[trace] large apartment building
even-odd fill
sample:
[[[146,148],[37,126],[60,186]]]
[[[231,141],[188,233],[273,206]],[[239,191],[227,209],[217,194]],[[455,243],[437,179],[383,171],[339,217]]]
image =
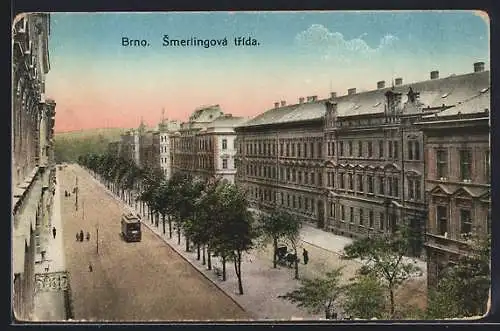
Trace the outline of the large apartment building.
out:
[[[48,14],[25,14],[17,17],[12,29],[12,124],[11,156],[12,194],[12,240],[11,244],[12,250],[13,307],[16,318],[23,320],[33,319],[35,295],[35,279],[41,271],[36,267],[44,258],[43,252],[45,244],[42,239],[51,227],[51,217],[55,187],[55,170],[53,145],[55,106],[55,102],[45,98],[45,76],[50,70],[48,47],[48,39],[50,32],[50,18]]]
[[[236,171],[235,164],[235,153],[234,142],[236,135],[233,128],[247,119],[240,117],[234,117],[230,114],[224,114],[219,105],[199,107],[190,117],[188,121],[181,124],[179,131],[170,134],[171,145],[172,149],[171,153],[172,173],[179,172],[185,172],[203,178],[218,177],[229,182],[234,182],[234,176]]]
[[[424,189],[426,164],[424,157],[427,143],[421,126],[415,123],[462,106],[489,86],[489,72],[484,71],[484,64],[477,63],[473,73],[439,78],[439,71],[431,71],[429,80],[404,85],[401,77],[388,87],[380,80],[374,90],[358,93],[351,87],[343,97],[332,93],[330,98],[318,101],[316,97],[300,98],[298,104],[288,105],[284,102],[276,103],[275,107],[236,128],[238,149],[237,181],[248,189],[249,198],[255,207],[262,209],[271,208],[277,205],[285,205],[288,209],[320,227],[342,235],[353,237],[393,231],[397,225],[405,224],[413,230],[413,255],[422,255],[427,226],[428,202]]]
[[[306,102],[301,98],[299,103],[294,105],[287,105],[284,101],[275,103],[275,107],[235,128],[237,135],[237,165],[236,182],[247,189],[250,204],[254,208],[262,210],[268,210],[273,208],[277,205],[283,206],[303,219],[310,222],[317,223],[319,227],[324,228],[325,212],[325,193],[323,183],[324,145],[324,117],[327,107],[324,101],[317,101],[317,96],[309,96]]]

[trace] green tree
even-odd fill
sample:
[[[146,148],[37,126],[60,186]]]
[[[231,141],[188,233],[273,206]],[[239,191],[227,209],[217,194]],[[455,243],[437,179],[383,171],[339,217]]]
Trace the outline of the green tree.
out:
[[[389,293],[390,301],[390,315],[393,319],[395,312],[395,291],[400,285],[410,278],[421,274],[421,270],[416,265],[413,261],[409,262],[405,259],[410,248],[409,239],[406,228],[399,228],[393,234],[365,237],[357,240],[344,248],[344,259],[361,259],[364,264],[364,270],[368,273],[382,280]]]
[[[220,208],[218,193],[219,181],[214,179],[208,181],[203,191],[195,202],[196,224],[192,239],[198,247],[198,260],[200,253],[200,245],[202,252],[202,264],[206,265],[206,251],[208,254],[208,269],[211,270],[211,253],[210,248],[216,239],[216,235],[219,230],[218,208]],[[226,280],[226,270],[224,260],[223,263],[223,280]]]
[[[290,244],[295,255],[294,264],[294,275],[295,279],[299,279],[299,272],[298,267],[299,263],[298,252],[298,247],[300,243],[301,239],[300,235],[300,231],[302,224],[300,220],[297,216],[290,213],[286,211],[284,211],[280,214],[283,219],[284,220],[280,221],[287,225],[284,229],[283,235],[286,241]]]
[[[437,287],[430,289],[427,312],[428,317],[434,319],[477,316],[484,314],[486,312],[491,283],[490,269],[491,249],[491,235],[482,237],[478,235],[473,235],[468,242],[468,253],[460,257],[455,263],[451,263],[439,274]]]
[[[260,219],[260,225],[259,229],[262,235],[263,241],[266,243],[270,241],[273,245],[273,267],[276,268],[277,266],[277,256],[278,244],[279,240],[286,237],[289,233],[295,231],[289,227],[296,227],[296,222],[290,222],[290,214],[280,209],[275,208],[268,214],[264,214]]]
[[[353,282],[347,285],[345,289],[343,304],[342,303],[343,310],[346,314],[355,318],[369,319],[374,318],[383,318],[386,303],[385,294],[385,290],[379,280],[371,274],[367,275],[358,275]]]
[[[241,267],[243,254],[251,249],[254,245],[254,240],[257,236],[253,218],[251,214],[248,210],[248,201],[247,203],[245,192],[233,184],[222,184],[217,188],[217,193],[219,201],[219,207],[217,210],[219,222],[217,227],[222,231],[217,231],[212,242],[214,251],[233,259],[235,271],[238,279],[238,284],[239,294],[244,294],[242,283],[242,271]]]
[[[326,273],[325,277],[312,279],[305,278],[300,280],[300,287],[279,297],[280,298],[285,299],[297,305],[306,309],[311,313],[316,314],[322,312],[324,312],[326,319],[336,319],[336,315],[335,308],[338,308],[339,303],[341,296],[344,292],[344,288],[341,284],[342,270],[342,266]]]

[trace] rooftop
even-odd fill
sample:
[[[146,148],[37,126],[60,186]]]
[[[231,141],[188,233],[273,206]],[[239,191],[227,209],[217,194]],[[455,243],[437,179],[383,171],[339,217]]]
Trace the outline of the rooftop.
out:
[[[419,94],[417,101],[418,108],[428,109],[454,106],[471,101],[483,104],[489,101],[489,92],[485,93],[490,85],[490,71],[482,71],[459,75],[453,75],[438,79],[431,79],[424,81],[384,88],[341,96],[331,99],[326,99],[273,108],[244,123],[241,127],[249,127],[254,126],[316,120],[322,118],[326,111],[325,101],[332,100],[337,104],[337,117],[344,117],[377,114],[383,114],[385,109],[386,101],[385,93],[389,91],[396,93],[401,93],[401,101],[404,106],[408,101],[408,93],[411,87],[414,92]],[[449,113],[454,112],[451,108],[443,112],[444,116]],[[407,107],[407,111],[416,111],[411,107]],[[460,107],[466,109],[469,105]]]
[[[490,89],[488,88],[466,100],[462,102],[458,102],[456,106],[445,110],[434,115],[427,115],[423,116],[423,119],[434,118],[441,118],[450,116],[454,116],[464,114],[487,114],[488,116],[491,106],[491,100]]]
[[[232,128],[237,126],[243,123],[248,120],[248,117],[234,117],[230,114],[226,114],[226,115],[221,116],[216,119],[206,126],[207,129],[212,128]]]

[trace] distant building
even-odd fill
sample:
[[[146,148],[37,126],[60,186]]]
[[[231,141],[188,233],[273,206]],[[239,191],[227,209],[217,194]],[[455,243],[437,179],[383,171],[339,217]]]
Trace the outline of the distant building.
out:
[[[144,132],[139,133],[139,166],[143,168],[147,168],[151,169],[156,168],[160,168],[159,157],[159,133],[155,131],[149,130]],[[157,147],[157,150],[154,148]]]
[[[119,156],[121,151],[120,149],[121,147],[120,141],[115,141],[108,143],[108,150],[107,148],[108,153],[113,154],[111,155]]]
[[[207,162],[202,168],[214,169],[213,158],[206,161],[199,161],[204,159],[200,153],[200,148],[197,143],[197,134],[209,124],[217,118],[224,114],[219,105],[213,105],[211,106],[204,106],[195,110],[187,122],[182,123],[178,132],[170,135],[173,144],[172,155],[172,173],[179,172],[185,172],[193,174],[200,172],[200,162]],[[206,145],[202,148],[206,151],[213,150],[214,146],[212,140],[207,140]]]
[[[17,17],[12,29],[12,124],[11,156],[12,194],[12,244],[13,309],[17,320],[29,320],[33,318],[36,284],[34,279],[44,271],[40,270],[47,243],[43,239],[51,227],[51,217],[56,184],[55,180],[56,170],[54,160],[54,148],[53,144],[56,102],[45,98],[45,75],[50,71],[48,39],[50,34],[50,16],[46,14],[25,14]]]
[[[173,157],[171,151],[171,144],[170,135],[173,133],[178,131],[180,127],[180,122],[175,120],[162,120],[158,127],[160,135],[160,156],[159,154],[160,162],[160,166],[164,175],[168,180],[171,176],[172,170],[172,161]]]
[[[428,285],[433,286],[437,284],[440,272],[450,263],[455,263],[458,257],[468,253],[467,241],[472,233],[483,235],[490,233],[491,225],[491,167],[490,128],[489,119],[491,110],[489,72],[484,70],[484,63],[475,63],[475,72],[458,78],[449,96],[441,95],[441,99],[460,96],[459,103],[436,114],[424,115],[417,125],[424,133],[425,147],[425,176],[427,212],[426,241]]]
[[[134,130],[129,130],[124,133],[121,136],[119,152],[120,152],[119,155],[124,158],[128,160],[134,161],[135,159],[135,149]]]
[[[248,118],[242,117],[234,117],[230,114],[226,114],[219,117],[208,125],[197,134],[197,145],[199,149],[199,153],[197,174],[203,177],[214,177],[219,178],[223,181],[230,183],[234,183],[234,179],[236,172],[237,163],[235,158],[236,152],[236,135],[234,127],[243,123]],[[207,144],[213,148],[205,149],[208,140],[212,142]],[[211,163],[214,167],[208,167]]]

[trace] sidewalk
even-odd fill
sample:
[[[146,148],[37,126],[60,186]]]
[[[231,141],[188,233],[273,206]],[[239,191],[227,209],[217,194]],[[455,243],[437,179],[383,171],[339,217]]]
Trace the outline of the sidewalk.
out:
[[[45,250],[45,260],[35,264],[35,274],[49,274],[57,272],[66,272],[65,263],[63,239],[63,229],[61,217],[61,203],[60,194],[59,183],[58,179],[55,189],[53,212],[51,216],[52,224],[56,229],[56,237],[54,238],[52,232],[52,228],[48,227],[42,230],[40,234],[43,245],[41,250]],[[66,319],[65,292],[62,289],[57,291],[39,291],[35,295],[34,321],[60,321]]]
[[[304,223],[301,230],[301,236],[303,241],[312,245],[335,253],[341,256],[345,246],[352,243],[354,241],[352,239],[333,234],[333,233],[325,231]],[[426,262],[420,259],[408,257],[403,257],[403,262],[408,263],[414,263],[421,269],[422,273],[422,277],[426,278],[427,270],[427,266]],[[362,262],[359,259],[354,260],[360,263]]]

